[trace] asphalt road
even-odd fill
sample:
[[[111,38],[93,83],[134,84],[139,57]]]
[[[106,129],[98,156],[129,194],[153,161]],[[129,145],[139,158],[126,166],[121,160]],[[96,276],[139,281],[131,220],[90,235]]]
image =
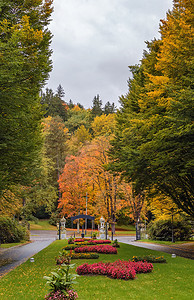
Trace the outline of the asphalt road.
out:
[[[119,242],[121,242],[135,246],[149,249],[163,252],[173,254],[177,254],[175,255],[183,257],[185,258],[194,259],[194,242],[181,244],[169,245],[161,245],[148,243],[137,241],[135,241],[135,237],[130,236],[127,236],[123,237],[116,237]]]
[[[0,268],[0,277],[4,275],[19,265],[27,260],[35,254],[45,248],[55,240],[56,240],[57,235],[56,231],[30,231],[31,235],[30,237],[31,243],[25,244],[27,245],[18,246],[6,249],[0,248],[0,260],[8,262],[9,263],[5,265],[1,267]]]

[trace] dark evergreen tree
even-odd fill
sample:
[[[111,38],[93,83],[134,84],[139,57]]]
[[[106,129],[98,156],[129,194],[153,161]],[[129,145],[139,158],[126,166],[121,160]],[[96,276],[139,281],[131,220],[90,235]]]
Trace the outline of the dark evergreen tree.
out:
[[[103,110],[104,114],[108,115],[109,114],[115,113],[116,111],[116,107],[114,103],[112,103],[112,104],[108,101],[105,105]]]
[[[47,88],[45,92],[46,93],[42,93],[41,103],[43,104],[43,110],[45,110],[45,114],[44,115],[45,117],[50,116],[60,116],[65,122],[67,119],[67,105],[62,99],[59,95],[63,96],[62,90],[58,90],[56,94],[54,94],[53,90],[48,88]]]
[[[93,101],[93,105],[91,111],[91,113],[93,117],[94,119],[94,117],[102,115],[103,112],[102,107],[102,100],[100,100],[100,98],[98,94],[96,94],[98,95],[94,97]]]
[[[75,105],[71,99],[70,99],[68,103],[68,106],[71,110]]]
[[[57,88],[56,94],[62,101],[63,97],[64,99],[65,93],[63,88],[60,83],[59,86]]]

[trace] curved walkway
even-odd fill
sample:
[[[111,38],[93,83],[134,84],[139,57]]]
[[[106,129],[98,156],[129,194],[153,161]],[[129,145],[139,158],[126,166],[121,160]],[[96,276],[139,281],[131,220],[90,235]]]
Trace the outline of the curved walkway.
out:
[[[175,255],[183,257],[185,258],[194,259],[194,242],[181,244],[169,245],[162,245],[149,243],[137,241],[135,241],[135,237],[129,236],[124,236],[122,237],[117,237],[117,239],[120,243],[121,242],[135,246],[149,249],[158,251],[173,254],[177,254]]]
[[[30,237],[31,243],[6,249],[4,248],[0,248],[0,260],[3,260],[9,263],[1,267],[0,268],[0,277],[1,277],[6,274],[17,266],[21,264],[40,251],[45,248],[55,240],[56,240],[57,235],[56,231],[30,231],[31,235]]]

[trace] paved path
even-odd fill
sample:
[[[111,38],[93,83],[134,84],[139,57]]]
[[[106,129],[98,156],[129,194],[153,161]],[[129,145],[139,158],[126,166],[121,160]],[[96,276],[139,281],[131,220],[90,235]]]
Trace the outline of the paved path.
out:
[[[135,246],[163,252],[173,254],[177,254],[175,255],[180,256],[186,258],[194,259],[194,242],[182,244],[168,245],[163,245],[147,243],[145,242],[135,241],[135,237],[129,236],[121,237],[116,237],[119,242],[121,242]]]
[[[53,242],[56,238],[56,231],[31,231],[31,235],[30,237],[31,241],[32,242],[25,245],[19,246],[14,247],[6,249],[0,248],[0,260],[4,260],[8,262],[10,262],[9,263],[1,267],[0,268],[0,277],[4,275],[13,269],[17,266],[24,262],[35,254],[37,253],[46,247]]]

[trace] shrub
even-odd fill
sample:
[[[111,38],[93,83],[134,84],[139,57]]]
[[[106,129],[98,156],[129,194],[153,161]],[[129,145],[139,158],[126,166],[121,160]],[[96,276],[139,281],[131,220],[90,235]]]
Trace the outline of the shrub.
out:
[[[51,271],[51,276],[44,276],[44,279],[46,279],[48,284],[50,288],[50,292],[46,297],[45,295],[45,299],[50,300],[55,299],[76,299],[77,297],[77,293],[73,291],[72,290],[72,286],[75,282],[76,284],[75,278],[79,275],[74,274],[70,274],[69,270],[71,269],[69,268],[74,268],[74,263],[73,265],[67,264],[62,264],[56,271],[52,272]],[[59,298],[62,296],[64,298]],[[71,298],[70,297],[71,294]]]
[[[157,221],[151,222],[148,226],[148,230],[149,238],[153,240],[157,240],[170,241],[172,240],[172,224],[170,220],[159,220]],[[179,221],[175,221],[177,222],[173,222],[173,226],[174,238],[176,240],[189,240],[192,234],[191,226],[186,223],[187,222]]]
[[[133,262],[142,261],[146,261],[150,263],[166,263],[166,259],[162,256],[157,257],[153,255],[149,255],[145,256],[133,256],[132,260]]]
[[[120,246],[117,239],[115,239],[112,245],[114,247],[119,248]]]
[[[8,243],[19,242],[25,240],[29,240],[29,233],[26,227],[19,224],[19,223],[12,219],[8,217],[0,217],[0,237],[1,243]]]
[[[94,239],[98,238],[97,237],[98,232],[97,234],[97,232],[93,232],[92,237]]]
[[[86,246],[75,248],[75,252],[77,253],[94,252],[108,254],[117,254],[117,249],[116,249],[110,245],[95,245],[93,246]]]
[[[59,217],[59,212],[55,211],[57,212],[52,212],[52,213],[49,220],[49,224],[55,226],[56,226],[60,216]]]
[[[68,244],[74,244],[74,238],[72,237],[71,236],[68,240]]]
[[[59,252],[59,257],[56,258],[56,264],[59,265],[66,264],[70,264],[71,260],[71,256],[70,253],[69,253],[65,250],[63,248],[62,252]]]
[[[90,265],[86,263],[78,267],[77,266],[76,272],[80,275],[85,275],[89,274],[98,275],[106,275],[112,278],[119,279],[126,279],[124,280],[134,279],[136,275],[136,273],[147,273],[152,271],[154,266],[150,263],[144,262],[135,262],[118,260],[112,263],[101,263],[103,262],[95,263]]]

